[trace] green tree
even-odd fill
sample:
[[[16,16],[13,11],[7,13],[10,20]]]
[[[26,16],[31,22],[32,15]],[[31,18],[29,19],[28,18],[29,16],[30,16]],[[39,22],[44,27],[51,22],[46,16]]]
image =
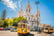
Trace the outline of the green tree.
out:
[[[13,26],[17,26],[18,22],[22,21],[26,21],[26,18],[24,17],[15,17],[17,18],[13,18]]]
[[[5,23],[3,24],[5,24],[9,27],[12,26],[13,21],[10,19],[5,19]]]
[[[0,21],[0,27],[3,27],[4,22],[1,18]]]
[[[8,26],[8,22],[4,20],[4,22],[3,27],[7,28]]]

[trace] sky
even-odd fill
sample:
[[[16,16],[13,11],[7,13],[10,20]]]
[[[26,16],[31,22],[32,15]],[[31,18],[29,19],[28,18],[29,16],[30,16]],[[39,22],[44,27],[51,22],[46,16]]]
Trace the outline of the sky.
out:
[[[17,16],[18,10],[19,12],[22,5],[24,13],[26,11],[26,7],[28,3],[28,0],[2,0],[0,2],[0,18],[4,9],[5,11],[6,9],[6,18],[18,17]],[[40,22],[46,24],[51,24],[49,25],[54,26],[54,0],[40,0],[39,1],[40,3],[39,2],[38,8],[40,12]],[[37,5],[34,3],[39,0],[34,0],[29,0],[30,2],[31,9],[31,13],[34,15],[36,15],[37,7]]]

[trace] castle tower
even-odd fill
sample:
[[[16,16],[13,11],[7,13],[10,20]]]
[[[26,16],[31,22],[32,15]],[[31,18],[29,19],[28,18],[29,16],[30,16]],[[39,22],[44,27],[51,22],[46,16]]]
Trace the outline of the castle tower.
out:
[[[40,13],[38,9],[37,8],[36,16],[37,20],[36,18],[37,24],[37,30],[39,31],[41,26],[40,25]]]
[[[31,7],[30,9],[30,4],[28,3],[27,5],[26,12],[29,12],[30,14]]]
[[[36,18],[37,18],[37,25],[41,24],[40,23],[40,13],[38,8],[39,2],[40,4],[39,0],[36,2],[35,2],[37,6]]]
[[[39,22],[40,22],[40,13],[38,9],[37,8],[36,16]]]
[[[26,12],[29,16],[31,13],[31,9],[29,1],[28,2],[26,9]]]
[[[35,2],[37,7],[36,17],[37,19],[36,18],[37,22],[37,29],[39,32],[40,28],[40,13],[38,9],[38,6],[40,2],[39,1],[39,0]]]
[[[38,9],[37,8],[36,17],[40,18],[38,17],[40,17],[40,13]]]
[[[38,8],[39,2],[40,4],[39,0],[35,2],[37,7],[37,10],[36,17],[40,18],[38,17],[40,17],[40,13]]]

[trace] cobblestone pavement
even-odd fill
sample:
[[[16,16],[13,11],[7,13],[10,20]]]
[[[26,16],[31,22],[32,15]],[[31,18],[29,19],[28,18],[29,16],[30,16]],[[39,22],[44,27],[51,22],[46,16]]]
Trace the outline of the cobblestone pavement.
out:
[[[0,36],[18,36],[17,32],[13,32],[7,31],[0,31]],[[33,32],[29,32],[35,35],[33,36],[49,36],[49,34],[43,33]]]

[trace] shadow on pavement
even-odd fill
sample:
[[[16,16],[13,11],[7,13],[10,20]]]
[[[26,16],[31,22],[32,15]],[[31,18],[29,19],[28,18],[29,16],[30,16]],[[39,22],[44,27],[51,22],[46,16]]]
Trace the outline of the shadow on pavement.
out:
[[[34,34],[28,34],[28,36],[34,36]]]
[[[18,36],[34,36],[34,34],[18,34]]]

